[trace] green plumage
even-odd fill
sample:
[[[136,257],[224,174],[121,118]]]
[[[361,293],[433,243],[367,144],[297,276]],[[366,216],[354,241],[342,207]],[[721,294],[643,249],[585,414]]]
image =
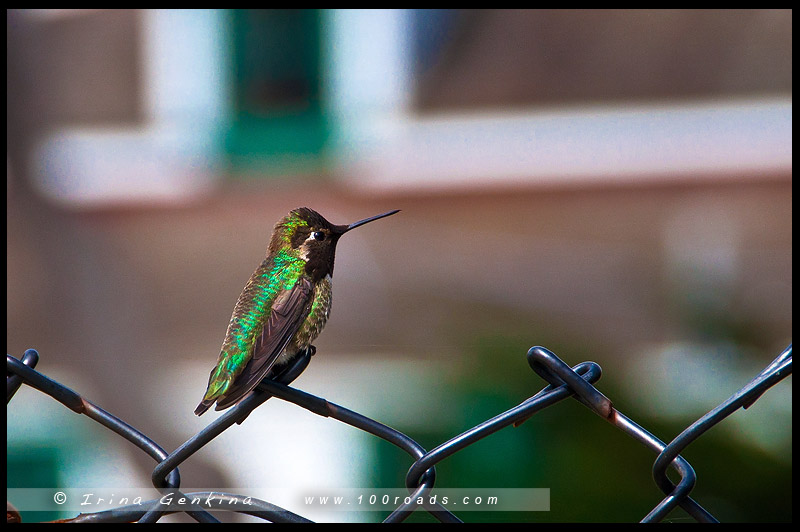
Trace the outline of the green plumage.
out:
[[[212,374],[204,400],[209,400],[224,396],[229,387],[241,373],[252,356],[254,346],[270,315],[271,307],[277,296],[291,290],[303,273],[305,262],[282,251],[275,257],[266,259],[251,277],[238,300],[232,316],[215,370]],[[329,315],[332,291],[330,281],[321,281],[315,292],[311,310],[293,338],[276,360],[277,365],[287,362],[302,349],[306,349],[322,330]]]
[[[210,375],[207,391],[194,413],[200,415],[217,401],[217,411],[229,407],[246,397],[259,382],[273,373],[273,369],[289,362],[301,351],[309,347],[323,329],[330,313],[332,297],[331,278],[333,271],[336,244],[340,236],[351,229],[368,222],[398,212],[394,211],[347,225],[333,225],[312,209],[300,208],[292,211],[275,225],[265,259],[252,275],[239,297],[232,315],[216,366]]]

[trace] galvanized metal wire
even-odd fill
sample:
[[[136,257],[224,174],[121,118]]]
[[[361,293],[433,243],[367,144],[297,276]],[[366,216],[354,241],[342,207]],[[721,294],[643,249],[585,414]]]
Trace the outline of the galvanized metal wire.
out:
[[[273,380],[264,380],[257,388],[257,392],[230,409],[169,454],[148,436],[60,383],[35,370],[40,355],[31,348],[19,359],[7,354],[7,403],[23,383],[46,394],[75,412],[86,416],[134,444],[157,462],[151,477],[156,492],[181,495],[189,499],[206,496],[207,493],[180,493],[179,466],[233,424],[240,423],[257,407],[272,396],[290,402],[321,416],[336,420],[385,440],[409,454],[412,460],[405,479],[411,502],[401,504],[385,518],[384,522],[401,522],[417,511],[428,512],[441,522],[461,522],[457,516],[440,504],[416,504],[418,500],[428,501],[436,480],[436,465],[452,455],[507,426],[520,422],[571,396],[614,426],[657,454],[653,467],[653,480],[665,495],[641,521],[660,522],[678,505],[699,522],[717,522],[716,518],[689,496],[697,480],[695,469],[679,454],[691,443],[740,408],[748,408],[767,390],[792,373],[792,347],[790,344],[775,360],[731,397],[693,423],[667,444],[615,408],[610,400],[594,386],[601,376],[600,365],[587,361],[570,367],[553,353],[542,347],[532,347],[527,354],[528,365],[549,384],[536,394],[514,407],[458,435],[428,451],[410,437],[380,422],[321,398],[288,386],[307,366],[315,351],[313,346]],[[139,505],[124,506],[110,510],[80,515],[67,521],[74,522],[154,522],[171,513],[184,512],[199,522],[219,522],[212,514],[200,507],[182,508],[165,507],[158,497]],[[245,513],[271,522],[309,522],[306,518],[265,501],[251,498],[252,503],[246,508],[230,506],[229,510]],[[226,504],[247,495],[214,492],[219,508],[226,509]],[[681,477],[676,485],[668,479],[666,473],[670,467]]]

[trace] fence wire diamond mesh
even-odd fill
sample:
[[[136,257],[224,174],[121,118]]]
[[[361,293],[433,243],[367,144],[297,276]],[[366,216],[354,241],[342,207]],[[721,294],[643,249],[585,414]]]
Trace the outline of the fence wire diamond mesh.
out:
[[[448,440],[428,451],[410,437],[380,422],[324,399],[288,386],[307,366],[315,351],[311,348],[273,380],[263,380],[254,393],[226,412],[169,454],[147,435],[58,382],[35,370],[40,355],[31,348],[19,359],[7,354],[7,403],[23,383],[48,395],[76,413],[84,415],[132,443],[157,462],[151,476],[155,498],[139,504],[79,515],[64,522],[155,522],[167,514],[184,512],[199,522],[219,522],[202,504],[172,504],[182,497],[187,501],[208,499],[209,492],[181,493],[179,466],[232,425],[242,422],[253,410],[272,396],[293,403],[318,415],[334,419],[382,439],[405,451],[412,459],[405,481],[409,496],[385,518],[383,522],[402,522],[415,512],[428,512],[441,522],[462,522],[456,514],[425,496],[433,490],[436,479],[436,464],[509,425],[516,425],[563,400],[572,397],[657,455],[652,469],[653,479],[665,496],[641,521],[660,522],[674,509],[679,506],[698,522],[717,522],[716,518],[689,496],[697,480],[694,468],[679,454],[688,446],[739,408],[748,408],[768,389],[792,373],[792,348],[790,344],[778,357],[732,396],[694,422],[667,444],[615,408],[611,400],[593,385],[601,378],[601,367],[593,362],[583,362],[571,367],[544,347],[532,347],[527,354],[528,365],[549,384],[532,397]],[[271,522],[309,522],[307,518],[270,503],[240,494],[212,492],[216,509],[242,512]],[[666,476],[670,467],[681,477],[676,485]],[[245,509],[233,503],[244,498],[250,501]],[[163,494],[171,494],[169,505],[162,502]],[[10,511],[7,518],[15,519]]]

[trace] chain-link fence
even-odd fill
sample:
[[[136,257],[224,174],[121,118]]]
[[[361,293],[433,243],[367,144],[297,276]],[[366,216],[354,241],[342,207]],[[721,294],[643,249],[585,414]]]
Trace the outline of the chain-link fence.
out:
[[[405,434],[352,410],[288,386],[307,366],[314,353],[313,346],[273,380],[264,380],[254,393],[226,412],[170,454],[153,440],[127,423],[85,399],[79,394],[35,370],[39,357],[35,350],[26,351],[21,360],[7,354],[7,398],[9,402],[23,383],[43,392],[77,413],[85,415],[134,444],[158,462],[152,474],[153,487],[161,494],[170,494],[168,501],[162,496],[137,504],[77,516],[68,522],[153,522],[170,513],[185,512],[199,522],[218,522],[201,502],[213,499],[213,509],[241,512],[273,522],[308,522],[306,518],[265,501],[239,494],[208,492],[181,493],[178,466],[232,425],[243,421],[252,410],[273,396],[295,404],[323,417],[329,417],[378,437],[398,447],[410,455],[413,460],[404,479],[408,494],[383,522],[402,522],[416,511],[428,512],[441,522],[460,522],[459,517],[427,495],[435,488],[436,464],[482,439],[509,425],[517,425],[538,412],[571,396],[656,454],[652,472],[655,483],[666,495],[641,521],[660,522],[676,507],[680,507],[699,522],[717,522],[716,518],[689,496],[696,482],[695,469],[679,454],[690,444],[739,408],[749,408],[766,390],[792,373],[792,349],[791,344],[768,366],[728,399],[693,423],[667,444],[615,408],[610,400],[594,386],[602,374],[600,366],[593,362],[583,362],[571,368],[554,354],[543,347],[532,347],[526,355],[532,369],[549,384],[538,393],[516,406],[446,441],[429,451]],[[666,476],[670,467],[681,477],[676,485]],[[250,502],[244,509],[237,503],[245,498]]]

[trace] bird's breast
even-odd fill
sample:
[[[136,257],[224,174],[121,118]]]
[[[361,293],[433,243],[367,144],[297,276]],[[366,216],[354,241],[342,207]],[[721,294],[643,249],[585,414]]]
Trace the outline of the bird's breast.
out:
[[[296,334],[293,342],[298,349],[303,349],[307,347],[318,337],[325,325],[330,314],[332,299],[332,286],[330,277],[326,276],[325,278],[318,282],[315,288],[313,300],[311,308],[307,317]]]

